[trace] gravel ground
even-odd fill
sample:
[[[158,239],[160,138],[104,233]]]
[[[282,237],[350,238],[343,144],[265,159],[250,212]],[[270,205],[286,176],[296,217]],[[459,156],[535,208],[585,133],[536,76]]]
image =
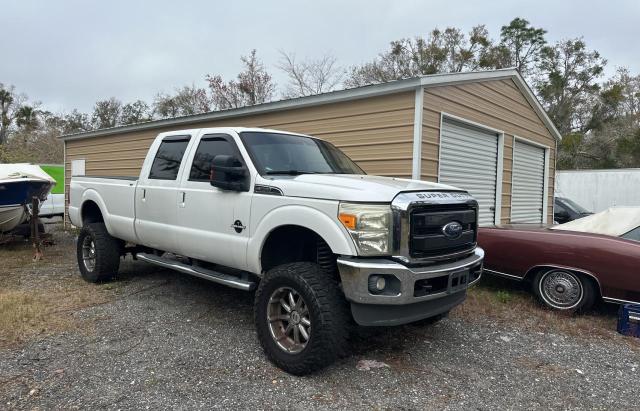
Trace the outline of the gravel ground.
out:
[[[322,372],[308,377],[292,377],[269,364],[257,343],[252,317],[252,295],[136,262],[125,263],[112,300],[79,310],[72,315],[83,324],[92,324],[91,330],[66,332],[41,338],[20,347],[0,350],[0,409],[208,409],[212,408],[251,409],[302,409],[306,408],[357,409],[503,409],[561,408],[566,409],[640,409],[636,383],[640,375],[640,349],[633,339],[611,339],[540,332],[516,325],[496,325],[494,321],[473,321],[455,315],[431,326],[412,326],[358,331],[354,337],[352,354]],[[24,270],[24,275],[61,276],[77,275],[71,251],[67,262],[50,271],[45,264]]]

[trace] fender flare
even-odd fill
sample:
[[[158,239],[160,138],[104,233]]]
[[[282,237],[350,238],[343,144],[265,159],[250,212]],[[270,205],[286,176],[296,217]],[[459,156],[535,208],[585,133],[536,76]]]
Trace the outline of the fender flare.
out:
[[[357,253],[354,243],[346,229],[339,224],[337,219],[333,219],[326,214],[311,207],[300,205],[287,205],[277,208],[265,215],[260,221],[255,224],[255,228],[252,232],[247,247],[247,264],[251,272],[262,274],[261,254],[264,246],[272,231],[283,226],[299,226],[313,231],[326,242],[334,254],[349,255],[356,255]]]
[[[100,195],[96,190],[92,189],[87,189],[82,193],[81,200],[81,204],[79,210],[79,219],[82,224],[82,212],[87,201],[93,201],[98,207],[102,215],[104,223],[109,233],[112,233],[109,216],[108,210],[106,204]]]

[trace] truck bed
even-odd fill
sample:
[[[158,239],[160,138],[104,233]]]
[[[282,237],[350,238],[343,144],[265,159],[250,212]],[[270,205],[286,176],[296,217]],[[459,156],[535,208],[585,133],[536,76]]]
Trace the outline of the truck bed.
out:
[[[138,177],[124,176],[72,176],[70,184],[70,193],[69,216],[73,224],[77,226],[81,225],[82,219],[80,207],[87,199],[96,203],[102,212],[109,232],[114,237],[133,242],[137,240],[134,227],[135,213],[135,194]]]

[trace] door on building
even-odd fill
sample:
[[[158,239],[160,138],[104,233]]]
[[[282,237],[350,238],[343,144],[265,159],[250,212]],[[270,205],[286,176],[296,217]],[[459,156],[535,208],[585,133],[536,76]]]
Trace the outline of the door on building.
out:
[[[545,149],[516,139],[514,145],[512,198],[511,221],[515,223],[543,223],[545,159]]]
[[[479,202],[479,224],[485,226],[495,224],[497,208],[496,200],[497,196],[499,135],[495,133],[451,119],[444,119],[442,123],[439,166],[439,182],[467,190]]]

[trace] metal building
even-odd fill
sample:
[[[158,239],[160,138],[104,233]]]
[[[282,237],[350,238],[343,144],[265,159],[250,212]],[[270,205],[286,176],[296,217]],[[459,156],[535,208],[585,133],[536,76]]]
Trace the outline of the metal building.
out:
[[[487,225],[514,222],[552,222],[556,148],[560,135],[519,73],[513,69],[431,75],[240,108],[61,136],[65,144],[65,169],[68,183],[72,173],[92,175],[138,175],[148,147],[158,133],[176,129],[227,126],[264,127],[308,134],[328,140],[344,151],[368,173],[446,183],[469,190],[480,202],[480,224]]]
[[[568,198],[590,211],[595,212],[603,211],[610,207],[617,206],[640,206],[640,169],[605,169],[601,170],[565,170],[557,172],[557,195]]]

